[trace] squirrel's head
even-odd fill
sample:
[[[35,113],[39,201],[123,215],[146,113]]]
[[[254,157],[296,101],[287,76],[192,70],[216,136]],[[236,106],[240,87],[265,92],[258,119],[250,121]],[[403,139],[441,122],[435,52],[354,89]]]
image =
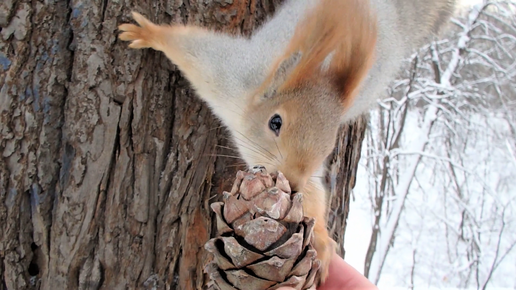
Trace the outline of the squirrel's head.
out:
[[[243,158],[249,165],[264,165],[270,173],[279,170],[283,172],[292,185],[294,190],[301,190],[321,166],[334,147],[341,119],[352,103],[359,90],[359,86],[372,65],[377,35],[376,20],[366,1],[356,0],[345,1],[339,0],[321,0],[317,6],[306,15],[304,20],[299,23],[293,37],[283,55],[274,63],[270,73],[262,85],[253,95],[241,121],[243,132],[236,132],[235,138]]]
[[[361,83],[372,65],[377,35],[377,23],[368,5],[369,1],[353,0],[321,0],[315,8],[311,10],[297,26],[293,37],[283,55],[274,63],[270,73],[261,86],[252,96],[241,122],[242,132],[236,132],[235,140],[245,161],[251,165],[264,165],[270,173],[279,170],[283,172],[292,185],[294,190],[301,190],[321,166],[334,147],[341,119],[357,94]]]
[[[248,164],[257,164],[265,166],[268,172],[280,171],[284,173],[294,190],[300,190],[315,173],[334,147],[340,119],[342,115],[342,105],[337,95],[325,83],[306,83],[308,84],[291,89],[278,92],[249,106],[243,126],[247,130],[237,137],[241,154]]]

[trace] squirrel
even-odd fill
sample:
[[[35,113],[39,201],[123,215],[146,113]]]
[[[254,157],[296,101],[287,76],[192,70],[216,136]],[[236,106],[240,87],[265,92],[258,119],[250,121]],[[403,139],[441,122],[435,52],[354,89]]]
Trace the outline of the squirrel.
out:
[[[325,159],[333,150],[339,126],[352,120],[368,111],[396,75],[404,58],[427,38],[438,31],[452,14],[456,0],[286,0],[276,13],[250,37],[233,36],[190,25],[157,25],[135,11],[131,14],[138,25],[124,24],[119,26],[121,40],[130,41],[129,47],[136,49],[149,48],[164,52],[190,82],[199,97],[206,102],[213,112],[229,130],[242,158],[249,166],[262,165],[269,172],[282,172],[290,182],[292,189],[303,193],[303,208],[306,216],[315,218],[315,247],[321,264],[319,282],[324,282],[328,274],[328,267],[337,246],[329,236],[327,229],[327,196],[322,178]]]

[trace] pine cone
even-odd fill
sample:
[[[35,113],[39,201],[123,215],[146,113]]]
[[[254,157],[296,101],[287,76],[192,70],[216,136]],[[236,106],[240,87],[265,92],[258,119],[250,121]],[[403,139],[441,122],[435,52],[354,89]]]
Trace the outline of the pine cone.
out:
[[[282,286],[288,286],[298,289],[315,289],[315,278],[321,262],[316,259],[316,252],[313,246],[313,236],[314,218],[303,217],[302,200],[301,193],[291,194],[289,183],[283,174],[269,175],[263,166],[257,166],[247,172],[239,171],[232,189],[230,193],[224,191],[223,202],[215,202],[211,206],[217,216],[217,237],[210,240],[205,244],[205,249],[213,254],[214,258],[212,262],[206,266],[205,271],[210,275],[209,289],[231,290],[229,289],[255,290],[276,289]]]

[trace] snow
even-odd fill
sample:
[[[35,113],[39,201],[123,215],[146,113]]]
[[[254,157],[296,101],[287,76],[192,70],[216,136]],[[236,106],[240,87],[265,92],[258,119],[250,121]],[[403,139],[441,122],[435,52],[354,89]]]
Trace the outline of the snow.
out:
[[[410,93],[406,90],[409,80],[400,78],[390,90],[394,93],[373,111],[364,145],[349,215],[345,239],[346,261],[362,273],[376,215],[380,215],[378,240],[369,271],[369,279],[383,289],[516,289],[516,191],[516,92],[515,81],[516,38],[512,35],[499,41],[507,29],[496,27],[511,8],[506,11],[499,5],[493,22],[482,18],[482,25],[475,25],[480,11],[486,11],[477,3],[472,3],[476,5],[464,19],[455,21],[459,30],[449,41],[439,41],[433,45],[440,47],[433,54],[423,53],[417,78]],[[431,61],[444,68],[439,83],[435,83]],[[387,186],[383,192],[380,185],[383,179],[387,177]],[[380,194],[381,210],[374,208]],[[402,121],[404,107],[408,104],[406,118]],[[399,131],[401,139],[395,143]],[[384,166],[389,174],[382,174]],[[425,51],[434,46],[428,46],[421,51]],[[514,26],[511,33],[516,34]]]

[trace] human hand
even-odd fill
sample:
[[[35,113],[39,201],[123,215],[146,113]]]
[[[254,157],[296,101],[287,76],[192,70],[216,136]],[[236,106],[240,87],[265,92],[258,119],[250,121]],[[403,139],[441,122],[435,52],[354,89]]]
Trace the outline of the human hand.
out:
[[[325,282],[316,289],[318,290],[359,290],[378,290],[378,288],[368,280],[361,274],[336,254],[334,254],[333,258],[329,266],[329,275]],[[288,287],[282,287],[276,290],[294,290],[294,288]]]

